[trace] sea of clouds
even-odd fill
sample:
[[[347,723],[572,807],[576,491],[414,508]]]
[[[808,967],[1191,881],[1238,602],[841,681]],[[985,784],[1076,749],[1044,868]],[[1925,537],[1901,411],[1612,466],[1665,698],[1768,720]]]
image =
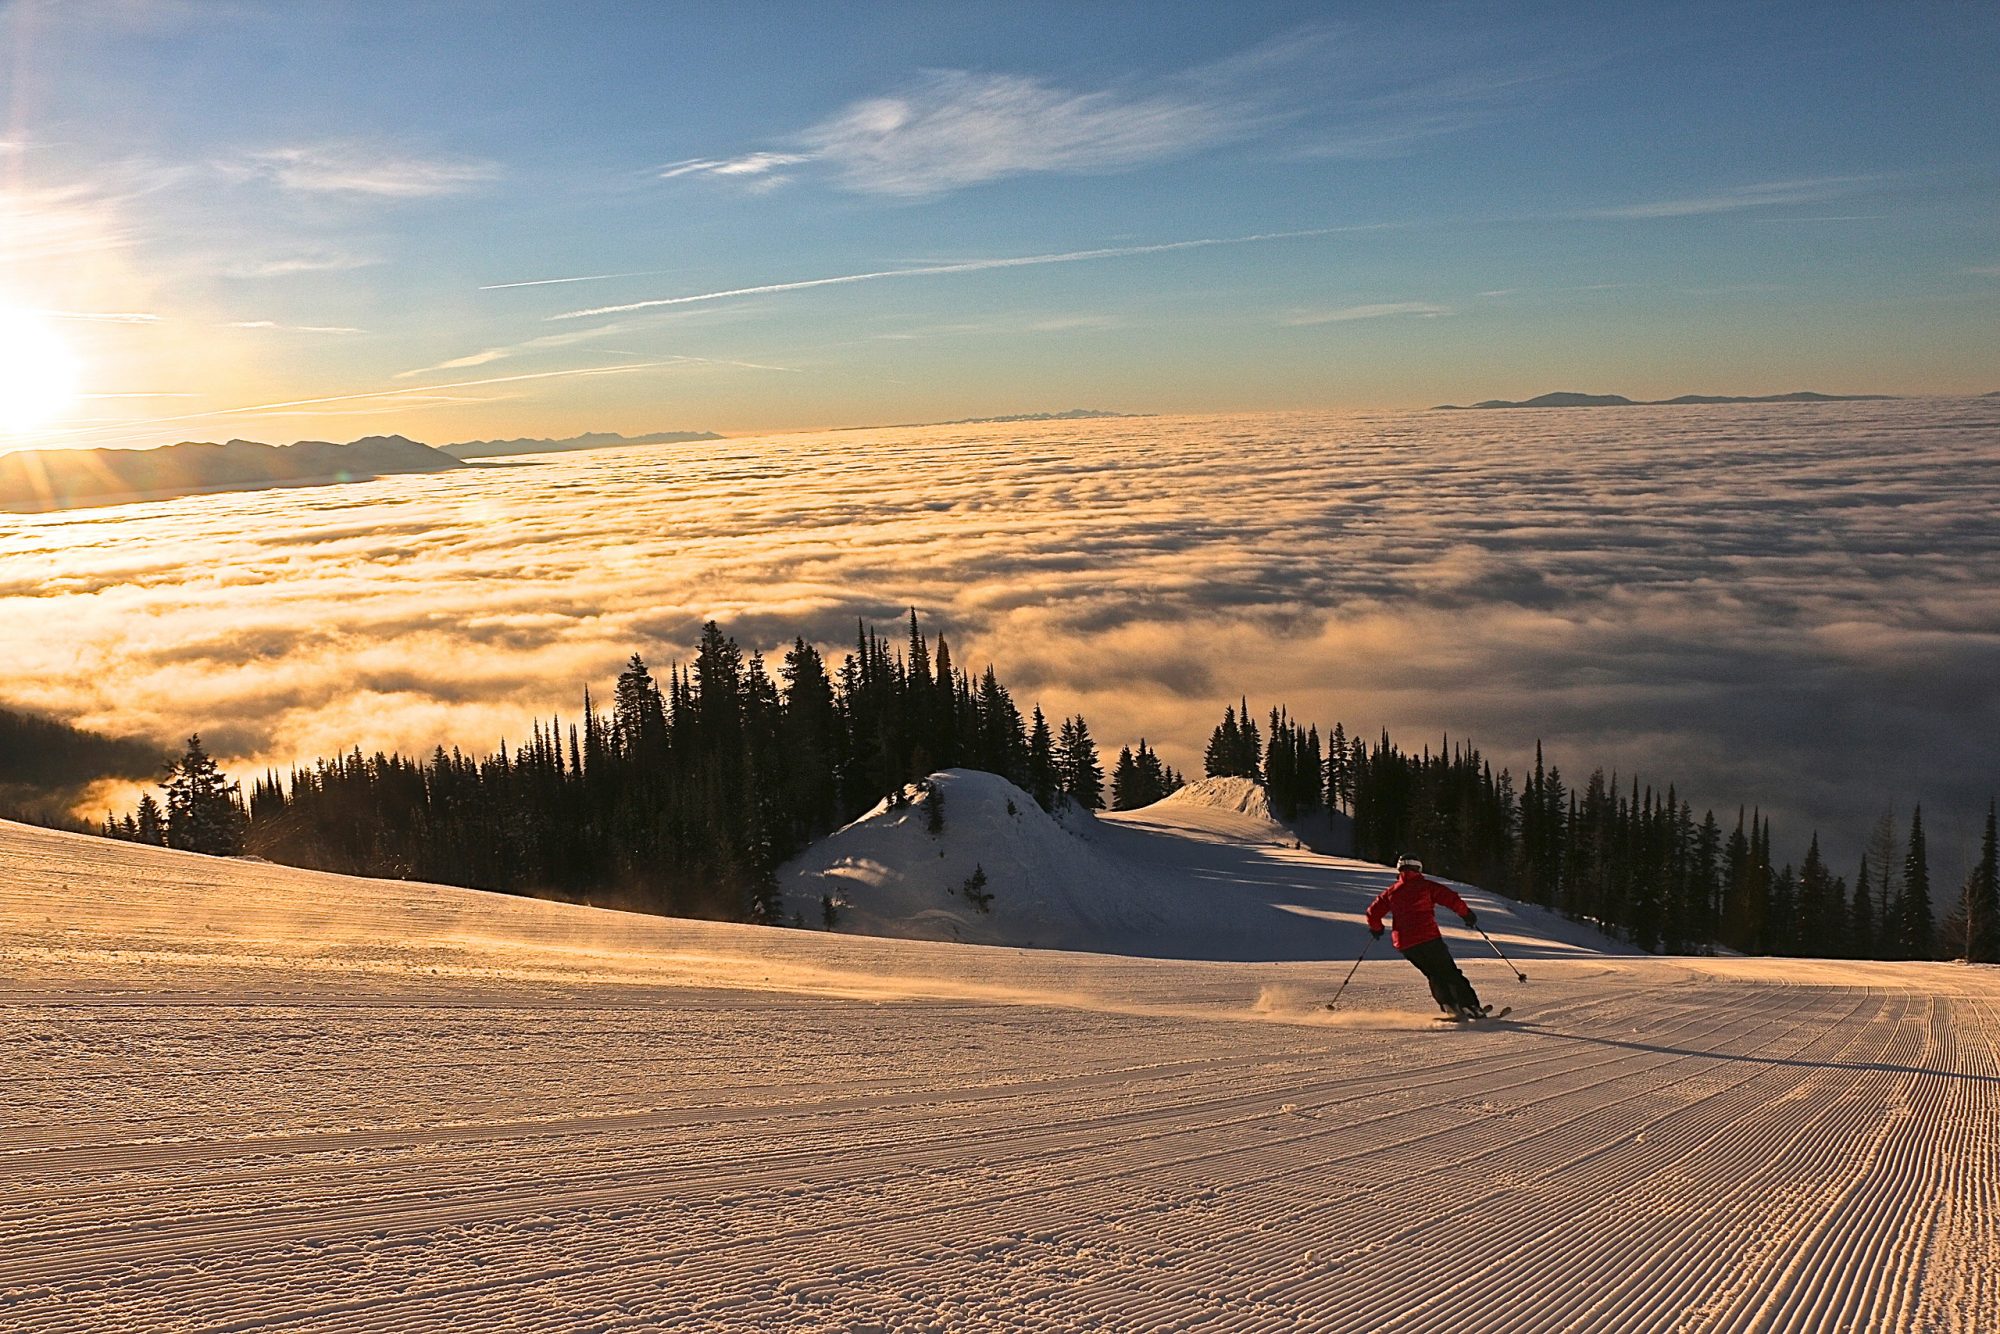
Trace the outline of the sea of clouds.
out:
[[[1596,764],[1680,788],[1701,807],[1756,803],[1777,816],[1781,854],[1796,857],[1812,827],[1849,863],[1881,810],[1922,800],[1939,857],[1962,866],[2000,768],[2000,400],[1923,399],[1895,403],[1133,419],[844,431],[575,454],[340,486],[221,495],[0,520],[0,699],[108,730],[174,740],[198,729],[240,773],[354,748],[488,747],[608,686],[631,651],[663,667],[714,617],[749,647],[777,651],[797,632],[838,653],[865,618],[894,636],[911,604],[948,635],[960,665],[987,664],[1053,715],[1083,710],[1110,751],[1146,735],[1171,762],[1196,769],[1207,730],[1237,697],[1372,736],[1387,725],[1405,746],[1469,737],[1518,773],[1539,738],[1574,782]]]

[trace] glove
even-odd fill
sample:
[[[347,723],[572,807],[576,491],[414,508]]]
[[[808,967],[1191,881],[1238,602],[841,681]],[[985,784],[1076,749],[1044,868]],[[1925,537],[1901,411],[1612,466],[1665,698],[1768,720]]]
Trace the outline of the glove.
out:
[[[1476,913],[1469,908],[1463,916],[1463,921],[1466,927],[1471,928],[1475,926],[1477,921]]]
[[[1370,934],[1372,939],[1379,940],[1383,934],[1383,929],[1380,927],[1370,927]]]

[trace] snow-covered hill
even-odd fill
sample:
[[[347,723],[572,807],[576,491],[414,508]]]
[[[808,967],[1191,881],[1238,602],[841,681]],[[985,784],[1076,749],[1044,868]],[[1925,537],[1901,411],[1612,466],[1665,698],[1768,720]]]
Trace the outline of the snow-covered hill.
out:
[[[634,1334],[638,1331],[1147,1330],[1880,1333],[2000,1330],[1999,982],[1990,968],[1565,955],[1537,959],[1527,985],[1468,952],[1475,981],[1517,1008],[1516,1022],[1473,1030],[1434,1028],[1417,974],[1396,958],[1364,963],[1338,1013],[1322,1008],[1344,965],[1198,962],[997,948],[667,920],[419,884],[360,880],[0,825],[0,1328],[11,1334],[288,1330],[303,1334]],[[1100,827],[1078,846],[1107,857],[1127,838],[1184,849],[1191,882],[1260,864],[1270,886],[1208,885],[1250,904],[1330,891],[1293,849],[1248,862],[1236,832],[1164,834],[1156,812]]]
[[[1353,958],[1367,941],[1363,915],[1368,903],[1394,876],[1379,865],[1317,854],[1302,846],[1299,831],[1274,819],[1261,787],[1245,779],[1206,779],[1142,810],[1097,816],[1070,806],[1053,818],[1006,779],[972,770],[946,770],[910,791],[907,805],[883,805],[800,855],[780,875],[786,910],[807,924],[820,925],[826,898],[835,903],[835,930],[859,934],[1191,959],[1255,961]],[[1467,887],[1464,891],[1501,949],[1523,958],[1631,952],[1588,927]],[[982,909],[964,890],[975,873],[983,873],[990,904]],[[1459,950],[1488,950],[1483,940],[1452,925]],[[931,802],[942,800],[942,821],[933,821]]]

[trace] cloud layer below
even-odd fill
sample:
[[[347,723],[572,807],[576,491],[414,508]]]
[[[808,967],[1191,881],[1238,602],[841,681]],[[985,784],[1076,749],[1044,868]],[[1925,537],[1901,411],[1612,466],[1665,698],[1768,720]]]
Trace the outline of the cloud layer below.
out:
[[[1815,823],[1844,857],[1883,805],[1922,799],[1940,857],[1951,859],[2000,774],[2000,539],[1993,454],[2000,404],[1933,399],[1904,403],[1559,412],[1174,418],[804,434],[600,453],[314,490],[216,496],[18,520],[0,532],[0,696],[93,726],[170,738],[198,728],[236,765],[281,764],[353,747],[486,746],[606,685],[633,649],[660,661],[683,653],[706,617],[767,651],[800,631],[838,650],[862,616],[887,625],[915,603],[949,633],[961,664],[988,662],[1055,714],[1083,709],[1107,746],[1147,736],[1186,767],[1224,704],[1238,697],[1418,744],[1450,731],[1518,769],[1539,736],[1572,779],[1589,762],[1679,781],[1696,804],[1760,802],[1799,843]]]

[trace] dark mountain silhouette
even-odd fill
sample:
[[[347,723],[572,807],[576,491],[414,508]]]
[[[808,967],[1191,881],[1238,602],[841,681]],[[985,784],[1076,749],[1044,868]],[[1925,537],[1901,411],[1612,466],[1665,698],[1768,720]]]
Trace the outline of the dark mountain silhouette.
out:
[[[184,442],[155,449],[28,450],[0,455],[0,511],[40,512],[216,491],[349,482],[383,475],[447,470],[467,466],[447,453],[397,435],[365,437],[347,444],[307,440],[283,447],[235,438],[224,443]]]
[[[718,440],[725,437],[712,432],[668,431],[628,437],[615,433],[595,432],[562,439],[526,438],[469,441],[441,446],[442,451],[460,459],[484,458],[621,447],[621,446]]]
[[[1706,404],[1797,403],[1857,401],[1890,401],[1899,396],[1874,394],[1852,395],[1833,395],[1804,391],[1773,395],[1748,396],[1685,395],[1661,400],[1634,400],[1622,395],[1603,395],[1558,391],[1519,401],[1489,400],[1467,405],[1448,404],[1438,405],[1431,410],[1466,410],[1532,408],[1667,406]]]

